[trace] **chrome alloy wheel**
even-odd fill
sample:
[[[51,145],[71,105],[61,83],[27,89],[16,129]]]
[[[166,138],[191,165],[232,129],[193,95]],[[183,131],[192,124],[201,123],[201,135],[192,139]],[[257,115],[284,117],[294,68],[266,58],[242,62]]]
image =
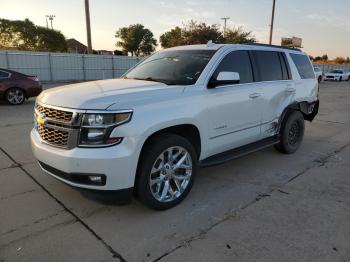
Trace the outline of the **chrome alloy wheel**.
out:
[[[25,98],[23,91],[17,88],[16,88],[9,90],[7,93],[7,99],[10,104],[17,105],[23,103],[23,102]]]
[[[183,193],[189,184],[191,179],[192,173],[192,160],[190,155],[184,147],[175,146],[167,149],[162,152],[156,159],[152,167],[149,182],[149,186],[153,196],[156,199],[160,202],[169,202],[174,200],[180,197]]]

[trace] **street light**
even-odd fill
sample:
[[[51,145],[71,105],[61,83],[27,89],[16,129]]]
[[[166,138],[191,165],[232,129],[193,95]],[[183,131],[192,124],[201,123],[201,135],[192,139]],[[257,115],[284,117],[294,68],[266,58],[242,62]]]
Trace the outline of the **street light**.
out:
[[[274,24],[275,8],[275,0],[273,0],[272,13],[271,19],[270,32],[269,42],[270,46],[272,44],[273,30]]]
[[[52,30],[53,28],[53,20],[55,17],[55,15],[46,15],[46,26],[48,29],[48,20],[50,20],[51,28]]]
[[[224,20],[224,24],[223,37],[225,37],[227,22],[228,19],[229,21],[230,17],[224,17],[220,19],[223,20]]]

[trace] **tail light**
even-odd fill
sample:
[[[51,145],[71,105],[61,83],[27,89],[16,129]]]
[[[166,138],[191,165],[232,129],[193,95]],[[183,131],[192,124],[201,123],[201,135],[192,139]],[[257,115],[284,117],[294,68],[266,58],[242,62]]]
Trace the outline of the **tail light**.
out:
[[[39,80],[37,76],[29,76],[26,78],[36,82],[39,82]]]

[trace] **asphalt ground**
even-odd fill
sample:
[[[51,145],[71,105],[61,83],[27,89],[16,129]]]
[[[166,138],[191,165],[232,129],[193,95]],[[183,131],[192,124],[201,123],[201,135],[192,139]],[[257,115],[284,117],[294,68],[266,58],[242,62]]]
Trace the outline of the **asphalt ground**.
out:
[[[327,82],[320,85],[321,108],[319,114],[313,123],[307,123],[304,141],[299,151],[293,155],[282,155],[272,148],[214,167],[200,170],[192,190],[185,201],[173,209],[161,212],[149,209],[134,199],[127,205],[110,205],[87,198],[74,189],[46,175],[41,171],[32,154],[30,146],[29,133],[33,125],[33,116],[34,99],[30,99],[23,105],[15,107],[0,103],[0,261],[194,261],[350,261],[350,82]]]

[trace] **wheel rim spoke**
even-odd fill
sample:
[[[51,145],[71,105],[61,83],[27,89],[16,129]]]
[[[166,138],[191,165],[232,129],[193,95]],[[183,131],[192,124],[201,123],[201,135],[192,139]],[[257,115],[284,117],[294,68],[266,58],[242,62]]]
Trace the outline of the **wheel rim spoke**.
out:
[[[190,181],[192,174],[192,160],[190,155],[187,150],[183,148],[178,146],[174,146],[169,148],[165,150],[158,156],[153,165],[150,173],[149,184],[150,189],[152,194],[154,198],[161,202],[169,202],[174,200],[181,196],[186,189]]]

